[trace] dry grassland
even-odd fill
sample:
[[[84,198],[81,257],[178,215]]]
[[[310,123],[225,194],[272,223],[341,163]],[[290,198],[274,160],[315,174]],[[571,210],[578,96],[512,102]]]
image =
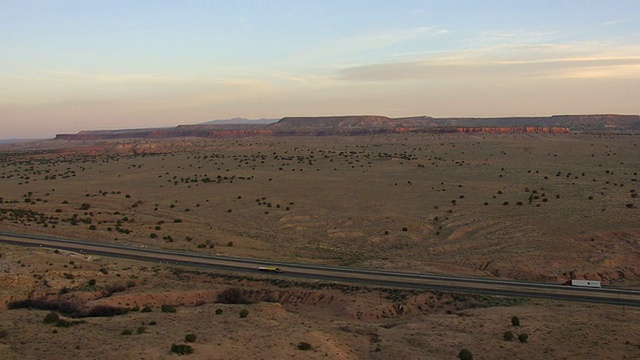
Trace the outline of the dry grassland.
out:
[[[29,156],[5,152],[0,173],[3,218],[0,227],[6,230],[51,234],[80,239],[202,251],[263,258],[368,267],[496,276],[556,282],[572,274],[607,281],[621,279],[634,280],[639,273],[640,203],[636,197],[640,187],[640,150],[637,136],[542,135],[444,136],[410,134],[369,137],[263,138],[216,140],[191,139],[85,144],[75,142],[56,145],[77,148],[57,156],[46,154]],[[26,213],[15,213],[14,209],[33,211],[34,222]]]
[[[8,148],[0,153],[0,230],[109,242],[290,261],[559,282],[573,277],[603,280],[607,286],[634,287],[640,273],[640,202],[636,195],[640,188],[640,151],[638,137],[594,135],[457,135],[397,134],[368,137],[197,139],[84,142],[53,141]],[[183,343],[186,333],[198,334],[191,358],[228,359],[336,358],[341,359],[453,359],[463,347],[472,350],[475,359],[628,359],[640,357],[639,310],[556,302],[531,301],[515,304],[506,300],[435,293],[400,293],[387,290],[287,283],[271,277],[251,279],[220,274],[202,274],[130,261],[85,257],[78,254],[4,246],[0,248],[1,294],[3,304],[26,298],[71,303],[83,310],[104,306],[117,308],[152,307],[150,314],[135,311],[119,316],[77,318],[86,322],[64,328],[42,323],[48,310],[0,310],[0,359],[46,358],[147,359],[171,358],[170,345]],[[230,287],[242,289],[251,304],[220,304],[218,295]],[[504,331],[530,334],[528,343],[503,341]],[[161,313],[163,303],[177,306],[177,313]],[[523,325],[515,329],[509,323],[513,315],[520,316]],[[310,343],[312,351],[297,350],[301,342]],[[237,315],[244,308],[250,312],[245,319]],[[134,335],[119,335],[128,328]]]

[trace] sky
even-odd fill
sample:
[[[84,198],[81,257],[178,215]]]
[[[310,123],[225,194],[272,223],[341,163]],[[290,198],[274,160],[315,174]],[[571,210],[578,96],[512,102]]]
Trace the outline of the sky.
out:
[[[124,0],[0,0],[0,138],[51,138],[60,133],[75,133],[82,130],[164,127],[238,117],[254,119],[305,116],[367,114],[395,117],[421,115],[440,117],[469,116],[517,116],[603,113],[640,114],[640,0],[595,1],[587,0],[508,0],[376,1],[342,0],[258,1]]]

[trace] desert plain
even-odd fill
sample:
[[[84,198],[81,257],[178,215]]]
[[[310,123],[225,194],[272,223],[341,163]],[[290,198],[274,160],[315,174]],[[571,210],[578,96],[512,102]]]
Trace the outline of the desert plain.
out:
[[[285,137],[256,136],[225,139],[183,138],[173,139],[53,140],[7,145],[0,152],[0,230],[101,242],[202,252],[283,261],[558,283],[573,279],[599,280],[606,286],[638,289],[640,272],[640,200],[640,152],[638,136],[618,134],[553,134],[549,133],[465,134],[393,133],[367,136]],[[282,359],[287,358],[384,359],[454,359],[465,348],[477,359],[640,359],[640,308],[423,291],[413,291],[296,280],[274,274],[221,272],[214,269],[195,269],[36,248],[1,245],[0,250],[0,359],[89,358],[101,359],[176,359],[171,345],[191,345],[189,359]],[[45,323],[53,308],[58,320]],[[512,332],[516,339],[505,341],[505,332]],[[512,316],[519,317],[520,326],[512,325]],[[194,342],[185,342],[188,334],[197,336]],[[523,343],[517,339],[521,333],[529,336]]]

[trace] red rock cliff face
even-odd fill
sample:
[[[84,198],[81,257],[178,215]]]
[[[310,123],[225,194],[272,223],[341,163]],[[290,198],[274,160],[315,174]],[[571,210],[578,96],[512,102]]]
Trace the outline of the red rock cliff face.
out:
[[[467,133],[486,133],[497,134],[520,133],[544,133],[563,134],[567,134],[571,132],[569,128],[551,127],[464,127],[462,128],[456,128],[456,132]]]

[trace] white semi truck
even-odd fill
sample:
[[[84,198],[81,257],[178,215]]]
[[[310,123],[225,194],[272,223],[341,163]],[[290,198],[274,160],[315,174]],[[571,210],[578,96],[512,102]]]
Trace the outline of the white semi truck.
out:
[[[601,288],[601,281],[589,280],[580,280],[574,279],[566,282],[563,284],[578,287],[586,287],[597,288]]]

